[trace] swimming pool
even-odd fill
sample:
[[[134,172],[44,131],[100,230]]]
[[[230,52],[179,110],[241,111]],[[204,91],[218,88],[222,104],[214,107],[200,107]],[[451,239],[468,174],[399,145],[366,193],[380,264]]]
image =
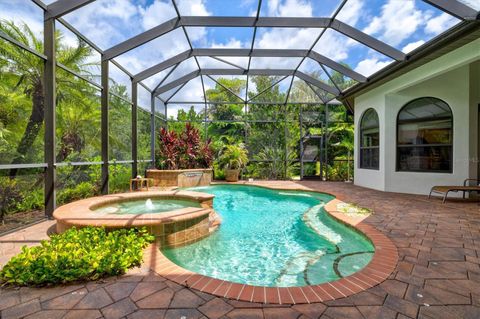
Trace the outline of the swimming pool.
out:
[[[222,223],[217,231],[204,239],[189,245],[177,248],[169,248],[162,250],[165,256],[181,267],[200,274],[233,282],[258,286],[279,287],[289,287],[311,285],[332,281],[349,275],[365,267],[371,260],[374,250],[372,243],[365,236],[335,220],[323,210],[323,205],[334,198],[330,195],[311,192],[283,191],[253,186],[237,185],[216,185],[212,186],[193,188],[191,190],[215,195],[213,207],[221,215]]]

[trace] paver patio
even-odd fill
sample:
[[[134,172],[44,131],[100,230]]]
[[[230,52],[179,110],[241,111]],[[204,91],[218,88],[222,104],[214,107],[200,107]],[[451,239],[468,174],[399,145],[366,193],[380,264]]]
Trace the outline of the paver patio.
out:
[[[255,183],[280,188],[299,187],[332,193],[342,200],[372,209],[375,213],[364,221],[387,235],[397,246],[400,257],[396,269],[386,281],[368,290],[349,297],[323,303],[295,305],[269,305],[236,301],[216,297],[181,286],[153,273],[146,264],[123,276],[94,282],[50,288],[0,288],[1,318],[230,318],[414,318],[480,318],[480,204],[453,200],[443,204],[437,199],[427,200],[426,196],[421,196],[387,193],[367,189],[344,183],[305,181],[300,182],[266,181]],[[47,238],[47,231],[55,222],[47,221],[14,233],[0,237],[0,265],[4,263],[25,244],[36,244],[38,240]]]

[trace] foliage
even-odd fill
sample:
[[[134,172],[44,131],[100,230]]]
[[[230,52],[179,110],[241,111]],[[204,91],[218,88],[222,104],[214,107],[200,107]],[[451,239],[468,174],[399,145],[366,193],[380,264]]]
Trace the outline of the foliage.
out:
[[[179,147],[178,136],[175,131],[172,130],[170,131],[165,128],[161,128],[159,136],[159,149],[157,152],[157,166],[162,168],[169,169],[178,169]]]
[[[15,209],[17,204],[21,199],[21,195],[17,187],[17,182],[15,179],[1,178],[0,181],[0,189],[2,190],[0,193],[0,222],[4,223],[4,218],[7,212]]]
[[[247,165],[248,161],[248,152],[245,148],[243,144],[235,145],[227,145],[220,158],[219,161],[224,168],[231,169],[242,169]]]
[[[67,188],[62,191],[58,193],[57,200],[58,204],[68,203],[77,200],[90,197],[95,195],[95,191],[92,186],[91,182],[82,182],[74,186]]]
[[[342,181],[346,181],[350,178],[351,179],[352,178],[353,170],[353,162],[350,162],[350,167],[348,166],[348,162],[345,158],[341,160],[334,160],[332,164],[328,165],[327,170],[327,174],[330,180]]]
[[[200,141],[200,137],[199,130],[194,128],[190,123],[186,123],[184,131],[182,132],[178,141],[178,156],[178,166],[185,168],[193,168],[199,166],[198,160],[200,157],[200,147],[201,149]]]
[[[43,61],[37,57],[24,51],[21,47],[3,42],[0,48],[0,95],[0,101],[7,106],[7,111],[0,118],[2,135],[7,134],[7,141],[12,142],[11,147],[0,147],[0,149],[6,150],[6,154],[0,154],[1,158],[13,164],[35,162],[32,158],[36,156],[35,152],[41,153],[41,144],[36,143],[37,137],[42,135],[44,115]],[[91,48],[84,42],[79,40],[76,46],[70,46],[63,43],[61,33],[57,32],[55,38],[57,50],[57,61],[77,73],[88,74],[88,64],[87,60],[91,53]],[[43,52],[43,43],[41,39],[37,39],[32,31],[26,24],[16,25],[10,21],[0,20],[0,31],[17,41],[40,52]],[[58,153],[57,158],[64,159],[71,151],[82,147],[83,140],[78,125],[67,125],[59,137]],[[79,92],[75,77],[65,72],[57,72],[57,104],[70,103],[76,97],[75,92]],[[75,105],[78,115],[85,111],[81,105]],[[16,176],[18,170],[12,169],[9,175]],[[12,87],[15,93],[13,94],[8,93]],[[68,124],[76,124],[75,119]],[[19,111],[15,107],[20,107]]]
[[[18,188],[19,193],[20,191],[21,199],[16,202],[16,206],[15,210],[19,212],[26,212],[34,210],[38,210],[43,209],[44,201],[44,191],[42,188],[30,189],[28,192],[28,196],[23,192],[19,186]]]
[[[114,164],[109,166],[109,189],[110,193],[115,193],[124,192],[128,190],[130,181],[132,174],[131,166],[123,164]]]
[[[295,153],[289,153],[285,158],[285,149],[281,149],[273,147],[267,147],[255,155],[254,158],[258,163],[250,169],[250,174],[255,178],[278,179],[286,179],[297,174],[299,164],[295,163],[296,155]]]
[[[179,134],[172,130],[161,128],[158,136],[159,142],[159,148],[157,152],[157,167],[165,169],[181,169],[204,168],[211,167],[213,158],[213,152],[211,148],[211,141],[208,140],[202,143],[199,130],[189,123],[185,123],[185,129]]]
[[[60,284],[74,281],[89,280],[96,280],[102,277],[122,274],[131,267],[140,265],[143,254],[142,250],[154,240],[154,236],[148,234],[145,228],[141,229],[122,229],[108,232],[103,228],[88,227],[80,229],[72,228],[59,235],[53,235],[49,241],[42,241],[40,246],[28,247],[23,245],[21,253],[11,259],[0,272],[0,281],[20,286],[34,286],[50,284]]]
[[[219,78],[214,88],[206,90],[206,94],[207,100],[216,103],[209,104],[207,117],[211,122],[208,128],[208,136],[218,137],[225,136],[235,137],[239,138],[243,137],[245,133],[244,128],[244,123],[241,122],[244,115],[244,105],[240,99],[238,98],[246,88],[246,81],[239,79],[233,79]],[[216,104],[222,102],[228,102],[232,104]],[[226,86],[229,90],[225,90]]]
[[[206,139],[208,140],[203,143],[202,142],[199,151],[200,156],[197,160],[200,167],[208,167],[208,168],[212,166],[213,162],[214,155],[213,150],[211,146],[211,139]]]
[[[204,120],[204,113],[202,112],[197,113],[192,105],[186,112],[184,109],[179,109],[177,113],[177,117],[175,120],[172,116],[168,125],[169,130],[173,131],[178,134],[181,134],[185,128],[186,122],[198,129],[200,133],[204,133],[204,128],[203,123],[199,123]],[[203,134],[201,138],[204,138]]]
[[[0,164],[23,163],[44,163],[43,142],[44,131],[43,122],[43,61],[34,55],[3,40],[0,47]],[[100,92],[87,82],[57,67],[56,73],[57,88],[56,123],[56,161],[65,163],[72,162],[99,162],[101,146],[100,131]],[[11,194],[9,202],[0,207],[1,214],[43,209],[43,187],[44,175],[38,169],[0,170],[0,184],[10,183],[7,189]],[[127,128],[131,126],[131,105],[118,97],[128,100],[129,96],[125,86],[119,85],[112,80],[110,89],[115,95],[110,96],[110,115],[109,138],[110,160],[131,160],[131,133]],[[98,194],[100,189],[100,165],[74,166],[57,166],[57,204]],[[56,34],[58,62],[94,81],[98,80],[92,72],[100,67],[92,62],[92,49],[79,38],[76,44],[66,40],[60,31]],[[0,30],[20,42],[43,53],[43,40],[36,37],[27,26],[1,20]],[[138,120],[139,133],[138,152],[142,159],[148,159],[150,152],[150,116],[139,109]],[[111,192],[125,191],[128,187],[131,169],[124,165],[110,165],[111,174],[109,180]],[[0,202],[6,193],[1,186]],[[141,129],[147,127],[146,131]]]

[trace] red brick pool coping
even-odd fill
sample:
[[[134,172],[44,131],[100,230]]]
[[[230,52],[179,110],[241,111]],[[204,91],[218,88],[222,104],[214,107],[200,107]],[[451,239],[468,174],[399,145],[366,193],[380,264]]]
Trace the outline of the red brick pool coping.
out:
[[[334,281],[315,285],[296,287],[266,287],[235,283],[206,276],[184,269],[171,261],[162,254],[157,244],[153,244],[144,253],[144,263],[149,264],[151,269],[160,275],[174,282],[193,289],[220,297],[242,301],[270,304],[301,304],[321,302],[343,298],[364,291],[385,281],[394,270],[398,261],[398,250],[392,241],[382,233],[363,221],[366,216],[353,216],[337,211],[337,205],[343,202],[338,199],[334,199],[323,207],[334,218],[358,230],[371,240],[375,248],[375,252],[369,264],[358,272]],[[276,189],[280,188],[270,187]]]

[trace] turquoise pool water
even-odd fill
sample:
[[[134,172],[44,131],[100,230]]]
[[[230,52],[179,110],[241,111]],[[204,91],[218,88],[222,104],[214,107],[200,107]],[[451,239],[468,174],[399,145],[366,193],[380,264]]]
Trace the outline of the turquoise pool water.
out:
[[[161,213],[175,210],[187,207],[202,207],[199,203],[191,201],[185,200],[163,199],[140,199],[142,200],[137,200],[115,203],[110,205],[102,206],[93,211],[103,214],[136,214],[157,213]]]
[[[182,247],[163,250],[164,254],[171,260],[186,269],[219,279],[259,286],[299,286],[317,284],[334,280],[357,271],[365,266],[371,259],[374,249],[369,240],[364,236],[336,221],[323,210],[322,205],[333,199],[331,195],[308,192],[298,192],[280,191],[251,186],[235,185],[216,185],[190,189],[215,195],[214,208],[222,217],[222,224],[216,232],[201,241]]]

